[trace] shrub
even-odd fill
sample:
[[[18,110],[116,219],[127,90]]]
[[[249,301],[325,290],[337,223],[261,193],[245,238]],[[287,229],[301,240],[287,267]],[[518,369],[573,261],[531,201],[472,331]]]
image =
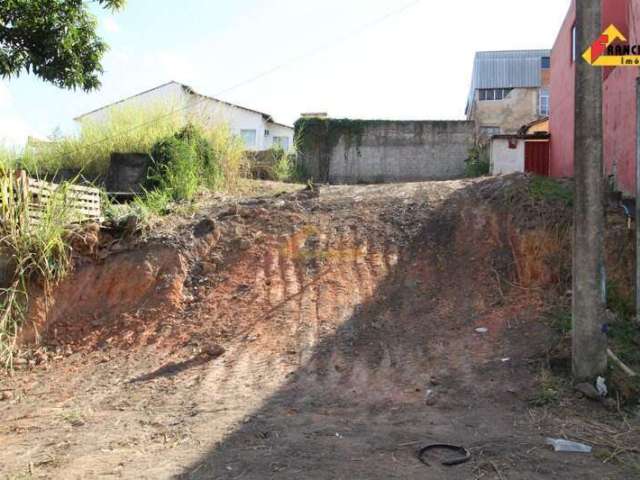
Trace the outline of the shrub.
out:
[[[573,206],[573,191],[571,188],[555,179],[541,176],[535,176],[530,183],[529,192],[532,198],[539,200],[564,203],[568,207]]]
[[[486,145],[476,144],[469,152],[469,156],[465,163],[466,163],[465,170],[465,176],[473,178],[488,175],[490,172],[490,162],[488,148]]]
[[[282,182],[291,180],[295,173],[295,165],[294,160],[290,154],[289,156],[281,146],[274,146],[271,150],[273,161],[273,166],[272,170],[274,179]]]
[[[201,138],[184,129],[180,132],[159,142],[153,147],[152,152],[154,163],[148,185],[157,190],[168,192],[175,201],[185,200],[192,200],[197,193],[204,162],[202,155],[204,150],[198,147],[197,141]]]
[[[273,178],[278,181],[285,182],[304,182],[307,178],[306,172],[302,164],[298,160],[298,155],[295,153],[286,152],[281,146],[274,146],[271,150],[273,168],[271,168]]]

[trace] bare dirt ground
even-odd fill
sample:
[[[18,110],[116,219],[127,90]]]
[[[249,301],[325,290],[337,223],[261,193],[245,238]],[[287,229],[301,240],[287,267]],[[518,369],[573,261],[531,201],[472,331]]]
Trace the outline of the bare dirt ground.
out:
[[[562,272],[552,260],[568,250],[557,237],[543,243],[545,233],[564,218],[552,204],[509,213],[510,203],[517,206],[526,177],[376,186],[338,186],[216,201],[144,238],[121,238],[107,232],[78,259],[75,273],[46,299],[40,298],[30,309],[46,347],[24,355],[14,376],[0,377],[0,393],[9,392],[0,403],[0,472],[7,479],[49,478],[206,479],[631,479],[640,477],[639,422],[630,411],[612,411],[567,392],[559,401],[535,408],[530,401],[541,395],[540,374],[559,338],[542,314],[550,301],[565,295]],[[445,468],[434,458],[427,467],[416,458],[418,447],[432,443],[460,443],[473,453],[470,463]],[[545,437],[568,438],[596,446],[592,455],[554,453],[545,444]]]

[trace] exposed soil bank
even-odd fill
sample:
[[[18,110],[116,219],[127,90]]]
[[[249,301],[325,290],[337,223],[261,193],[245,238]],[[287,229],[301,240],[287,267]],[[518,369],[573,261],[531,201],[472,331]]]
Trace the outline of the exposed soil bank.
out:
[[[0,404],[0,464],[6,472],[19,473],[32,466],[33,478],[91,478],[105,475],[126,478],[319,478],[494,478],[525,479],[570,478],[633,478],[635,455],[626,452],[622,464],[601,463],[609,449],[596,442],[605,428],[613,439],[631,445],[637,440],[637,424],[624,422],[601,406],[570,397],[550,407],[532,408],[530,401],[540,394],[540,373],[560,337],[546,319],[549,309],[566,308],[570,271],[570,208],[562,198],[532,195],[528,178],[518,176],[477,181],[325,188],[208,209],[161,238],[129,246],[100,260],[85,258],[45,304],[42,299],[31,308],[45,344],[55,353],[38,358],[42,364],[4,381],[16,394],[13,401]],[[420,443],[463,443],[474,453],[471,463],[452,468],[424,467],[413,454]],[[621,218],[611,216],[609,265],[613,278],[627,289],[632,241]],[[544,436],[566,436],[593,442],[598,454],[566,457],[544,448]]]

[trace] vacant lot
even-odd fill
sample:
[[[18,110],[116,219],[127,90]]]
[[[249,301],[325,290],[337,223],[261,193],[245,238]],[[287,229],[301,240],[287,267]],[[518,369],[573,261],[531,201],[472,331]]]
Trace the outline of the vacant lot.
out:
[[[277,184],[269,194],[205,202],[194,215],[172,217],[144,237],[107,231],[77,259],[75,272],[48,297],[34,302],[30,311],[46,347],[27,354],[14,376],[1,378],[5,401],[0,402],[0,472],[8,478],[361,479],[631,479],[640,476],[639,424],[633,413],[575,397],[567,381],[568,343],[553,319],[567,310],[571,208],[563,190],[541,188],[523,175],[499,179],[376,186],[334,187],[278,193]],[[418,447],[432,443],[460,443],[472,452],[471,462],[456,466],[424,465],[415,457]],[[610,215],[611,277],[626,286],[630,242],[623,219]],[[555,454],[545,444],[545,437],[568,438],[594,445],[593,454]]]

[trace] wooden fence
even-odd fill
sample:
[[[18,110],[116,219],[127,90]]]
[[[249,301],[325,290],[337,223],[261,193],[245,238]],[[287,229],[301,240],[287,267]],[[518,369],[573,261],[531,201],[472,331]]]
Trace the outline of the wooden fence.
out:
[[[81,220],[94,220],[99,222],[102,220],[100,190],[96,188],[74,185],[62,185],[32,178],[27,175],[25,171],[17,171],[15,175],[16,181],[16,193],[27,206],[27,213],[31,222],[37,223],[41,218],[49,201],[60,188],[65,188],[65,200],[68,205]]]

